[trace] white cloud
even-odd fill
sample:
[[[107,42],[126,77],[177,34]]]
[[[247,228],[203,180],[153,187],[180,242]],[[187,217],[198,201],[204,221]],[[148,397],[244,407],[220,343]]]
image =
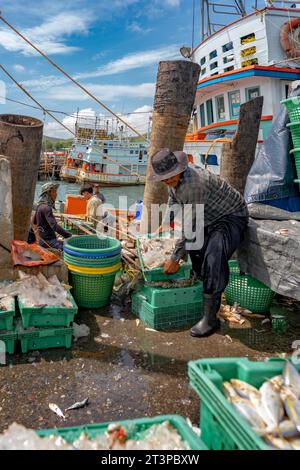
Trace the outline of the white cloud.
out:
[[[148,51],[142,51],[129,54],[119,59],[112,61],[101,67],[91,71],[76,74],[75,79],[82,80],[88,78],[94,78],[122,73],[131,70],[148,67],[154,65],[163,60],[170,60],[180,58],[179,50],[179,46],[174,45],[164,47]],[[42,76],[37,79],[23,81],[22,84],[32,90],[37,91],[50,90],[48,89],[54,86],[59,86],[69,82],[68,79],[61,76]],[[84,86],[88,88],[88,84]]]
[[[117,101],[125,97],[130,98],[153,98],[155,91],[155,83],[145,83],[137,85],[101,85],[90,83],[86,85],[88,90],[101,100],[110,101]],[[65,86],[55,86],[47,90],[47,99],[62,101],[85,101],[90,99],[87,95],[78,88],[72,85]]]
[[[14,66],[13,64],[13,69],[18,72],[20,72],[20,73],[25,71],[25,67],[23,65],[19,64],[15,64]]]
[[[119,59],[114,60],[101,67],[94,71],[77,74],[76,78],[80,79],[105,76],[122,73],[131,70],[139,68],[144,68],[156,64],[160,61],[165,60],[169,60],[179,58],[179,47],[176,45],[170,45],[162,48],[138,52],[129,54]]]
[[[180,0],[164,0],[164,3],[168,6],[174,7],[178,7],[180,4]]]
[[[143,27],[138,23],[134,21],[135,22],[133,22],[127,26],[127,30],[132,32],[135,33],[141,34],[145,35],[151,32],[152,30],[151,28],[147,28]]]
[[[44,21],[41,25],[21,30],[22,34],[29,39],[44,52],[50,54],[67,54],[78,50],[78,47],[72,46],[68,46],[64,41],[66,37],[72,34],[87,34],[89,25],[92,21],[89,13],[83,11],[79,13],[61,13]],[[0,45],[10,52],[19,52],[25,55],[37,55],[33,48],[13,32],[5,27],[0,29]]]
[[[132,114],[120,115],[127,123],[137,130],[142,133],[146,133],[148,131],[149,121],[149,117],[151,116],[152,112],[152,107],[148,105],[144,105],[144,106],[138,108],[134,110]]]

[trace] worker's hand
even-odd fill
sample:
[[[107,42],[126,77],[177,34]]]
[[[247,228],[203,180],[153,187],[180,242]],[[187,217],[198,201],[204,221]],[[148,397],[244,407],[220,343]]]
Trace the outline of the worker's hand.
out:
[[[174,262],[171,258],[170,260],[166,261],[164,265],[164,273],[167,274],[172,275],[170,274],[175,274],[178,272],[179,268],[179,262],[175,261]]]

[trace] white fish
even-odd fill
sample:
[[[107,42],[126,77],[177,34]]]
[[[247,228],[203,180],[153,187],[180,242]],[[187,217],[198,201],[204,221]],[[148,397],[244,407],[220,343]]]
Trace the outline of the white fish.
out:
[[[284,450],[293,450],[293,448],[291,445],[288,441],[281,437],[276,437],[270,434],[264,437],[264,438],[267,443],[273,447],[277,449]]]
[[[290,438],[289,443],[294,450],[300,450],[300,438],[293,438],[295,439],[291,439]]]
[[[280,396],[284,404],[285,409],[288,416],[295,424],[299,432],[300,432],[300,402],[298,399],[288,387],[283,387],[280,393]]]
[[[61,409],[55,404],[53,403],[49,403],[49,407],[51,411],[52,411],[56,414],[61,418],[65,420],[66,418],[66,417],[63,413]]]
[[[264,407],[269,418],[269,425],[272,426],[277,427],[282,420],[284,416],[284,410],[279,393],[271,382],[267,381],[261,386],[260,391],[262,399],[262,403]]]
[[[283,375],[282,373],[283,381],[284,385],[292,390],[295,395],[299,398],[300,398],[300,375],[296,368],[289,362],[287,361],[284,368]]]
[[[69,407],[65,409],[65,412],[72,410],[79,409],[84,407],[88,405],[89,401],[89,399],[87,398],[83,400],[84,401],[74,403],[74,404]]]
[[[243,381],[235,379],[232,379],[230,382],[234,388],[241,397],[246,399],[250,399],[250,395],[253,394],[259,395],[259,391],[256,388],[249,384]]]
[[[233,405],[239,414],[247,421],[249,425],[260,433],[262,433],[265,428],[265,424],[264,422],[252,405],[248,400],[243,399],[239,397],[235,398],[233,398],[230,400]]]
[[[225,395],[228,399],[235,398],[239,396],[238,394],[232,385],[228,382],[224,382],[223,385],[223,390]]]

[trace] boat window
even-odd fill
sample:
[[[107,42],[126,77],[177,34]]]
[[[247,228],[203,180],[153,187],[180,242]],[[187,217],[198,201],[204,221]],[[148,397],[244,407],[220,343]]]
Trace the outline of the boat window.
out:
[[[233,70],[234,70],[234,66],[229,66],[231,67],[224,68],[224,73],[229,72]]]
[[[285,97],[283,98],[287,99],[289,97],[290,87],[289,89],[290,86],[289,85],[285,85]]]
[[[103,149],[103,153],[107,154],[108,153],[108,149],[106,148],[107,149]]]
[[[237,91],[229,92],[228,94],[230,111],[230,115],[232,119],[234,119],[238,117],[239,115],[241,103],[241,99],[240,92],[238,89]]]
[[[144,155],[147,155],[147,150],[144,150]]]
[[[202,57],[200,61],[200,65],[203,66],[206,62],[206,57]]]
[[[249,101],[260,96],[261,96],[260,91],[260,87],[251,87],[246,89],[246,100]]]
[[[217,50],[213,50],[215,51],[212,51],[209,55],[210,60],[211,60],[217,57]]]
[[[252,34],[249,34],[245,36],[241,37],[241,45],[245,45],[255,41],[256,39],[255,33],[250,33]]]
[[[216,104],[217,116],[217,120],[220,121],[225,120],[226,116],[225,111],[225,100],[224,95],[218,95],[220,96],[216,96]]]
[[[223,63],[226,64],[232,62],[234,59],[234,55],[229,55],[223,58]]]
[[[233,49],[233,42],[228,42],[228,43],[222,46],[223,53],[225,53]]]
[[[204,68],[202,69],[201,70],[201,75],[202,75],[206,74],[206,70],[208,69]]]
[[[130,154],[133,154],[135,152],[132,150],[130,150]]]
[[[212,99],[211,99],[206,102],[207,115],[208,125],[212,124],[214,121],[213,107],[213,103]]]
[[[204,103],[200,105],[200,121],[201,127],[205,127],[206,126],[205,109]]]
[[[214,70],[214,69],[218,68],[218,62],[215,62],[210,65],[210,70]]]
[[[136,149],[135,154],[138,154],[140,152],[137,150]]]
[[[119,174],[126,175],[130,175],[131,171],[131,166],[129,165],[121,165],[123,166],[119,166]]]

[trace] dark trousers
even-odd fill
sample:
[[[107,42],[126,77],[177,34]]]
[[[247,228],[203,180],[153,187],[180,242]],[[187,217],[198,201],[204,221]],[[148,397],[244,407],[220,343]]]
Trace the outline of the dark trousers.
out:
[[[218,220],[204,229],[204,245],[200,251],[189,251],[193,266],[193,270],[203,279],[204,291],[205,294],[221,294],[226,287],[229,281],[229,268],[228,261],[239,246],[243,240],[243,236],[248,224],[248,219],[244,217],[239,217],[234,215],[230,215]]]

